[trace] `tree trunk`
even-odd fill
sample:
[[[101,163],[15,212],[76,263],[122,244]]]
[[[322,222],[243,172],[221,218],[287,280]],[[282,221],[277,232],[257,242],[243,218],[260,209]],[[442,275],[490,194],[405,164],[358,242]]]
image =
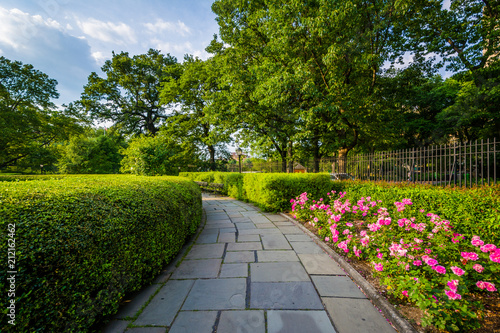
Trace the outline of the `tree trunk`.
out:
[[[213,145],[208,145],[208,149],[210,157],[210,169],[211,171],[215,171],[216,166],[215,161],[215,149]]]
[[[288,146],[288,173],[293,173],[293,142],[291,141],[289,141]]]
[[[313,171],[314,173],[318,173],[319,171],[320,158],[321,158],[320,152],[319,141],[316,140],[314,144],[313,151],[313,160],[314,158],[313,167]]]
[[[339,174],[340,173],[346,173],[347,171],[347,158],[348,152],[351,150],[348,148],[342,148],[338,150],[339,155],[337,169]]]

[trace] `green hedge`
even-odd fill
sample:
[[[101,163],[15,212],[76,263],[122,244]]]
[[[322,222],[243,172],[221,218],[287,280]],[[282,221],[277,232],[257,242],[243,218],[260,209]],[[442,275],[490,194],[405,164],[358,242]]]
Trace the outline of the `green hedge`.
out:
[[[483,239],[496,244],[500,242],[500,185],[469,188],[445,187],[415,184],[360,181],[330,181],[328,174],[323,174],[245,173],[199,172],[201,173],[181,173],[182,176],[195,180],[228,184],[226,194],[234,197],[252,202],[264,209],[270,211],[287,211],[291,209],[290,200],[306,191],[312,198],[325,198],[327,193],[332,190],[346,192],[345,197],[352,202],[369,196],[377,200],[382,200],[385,207],[392,208],[394,202],[400,201],[404,198],[412,199],[414,209],[423,209],[427,212],[431,212],[451,221],[455,227],[455,232],[470,236],[475,235],[481,235]]]
[[[316,195],[321,195],[331,190],[331,184],[328,174],[295,174],[273,173],[241,173],[207,172],[183,172],[178,175],[183,176],[195,181],[203,181],[224,184],[223,193],[241,200],[253,202],[266,211],[282,211],[290,209],[290,199],[303,192],[307,192]]]
[[[200,189],[193,183],[181,177],[147,177],[107,175],[103,176],[74,176],[38,181],[0,182],[0,216],[1,236],[0,251],[6,258],[8,224],[15,224],[16,259],[16,326],[7,325],[7,308],[2,309],[2,331],[31,332],[88,331],[105,316],[115,313],[123,296],[150,282],[178,252],[188,236],[194,233],[201,220],[202,209]],[[3,304],[7,304],[7,269],[0,270],[0,282]]]

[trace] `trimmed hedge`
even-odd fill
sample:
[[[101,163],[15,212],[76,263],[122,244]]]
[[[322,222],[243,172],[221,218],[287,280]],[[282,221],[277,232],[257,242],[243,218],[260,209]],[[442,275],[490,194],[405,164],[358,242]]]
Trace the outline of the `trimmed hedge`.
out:
[[[290,209],[290,199],[295,197],[299,193],[306,192],[316,195],[322,195],[331,190],[331,183],[329,179],[329,174],[324,173],[320,174],[295,174],[273,173],[237,173],[215,172],[182,172],[178,175],[186,177],[194,181],[205,181],[211,183],[224,183],[223,193],[241,200],[251,201],[266,211],[284,211]]]
[[[182,176],[195,180],[229,184],[225,194],[254,203],[268,211],[287,211],[291,209],[290,200],[307,191],[311,198],[323,198],[331,190],[346,192],[345,197],[353,203],[363,197],[371,197],[377,200],[382,200],[384,206],[390,206],[406,197],[412,199],[413,207],[437,214],[443,218],[451,221],[455,227],[455,232],[469,236],[480,235],[484,239],[496,244],[500,242],[500,185],[469,188],[448,187],[414,184],[361,181],[330,181],[329,174],[314,174],[254,173],[248,174],[213,172],[198,173],[181,173]]]
[[[7,226],[15,224],[16,264],[16,326],[8,325],[7,308],[2,308],[2,331],[31,332],[88,331],[104,317],[115,313],[123,296],[150,282],[178,252],[187,238],[195,232],[201,220],[202,213],[201,194],[199,188],[192,182],[180,177],[147,177],[107,175],[103,176],[74,176],[38,181],[0,182],[0,217],[1,235],[0,252],[7,256]],[[7,304],[7,269],[0,270],[0,282],[3,304]]]

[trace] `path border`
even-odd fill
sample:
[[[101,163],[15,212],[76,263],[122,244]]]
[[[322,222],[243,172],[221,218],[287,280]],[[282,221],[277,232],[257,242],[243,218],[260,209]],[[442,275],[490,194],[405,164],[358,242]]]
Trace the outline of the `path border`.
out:
[[[406,319],[404,319],[394,307],[386,298],[379,294],[375,288],[342,257],[323,242],[313,233],[296,220],[289,216],[283,213],[278,213],[292,222],[297,226],[305,233],[314,240],[314,242],[324,250],[333,259],[338,263],[351,278],[362,290],[371,301],[395,327],[399,332],[406,333],[419,333]]]

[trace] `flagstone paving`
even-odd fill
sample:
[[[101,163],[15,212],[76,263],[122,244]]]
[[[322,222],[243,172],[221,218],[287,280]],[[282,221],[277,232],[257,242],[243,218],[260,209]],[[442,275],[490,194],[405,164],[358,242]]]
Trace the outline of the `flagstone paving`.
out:
[[[332,258],[296,225],[280,215],[261,212],[257,207],[230,198],[203,193],[203,205],[206,216],[203,228],[190,247],[186,247],[178,256],[152,284],[128,299],[111,322],[101,331],[106,333],[137,332],[155,333],[160,332],[233,333],[238,332],[274,333],[333,332],[343,333],[358,332],[392,333],[396,331],[373,305],[367,297]]]

